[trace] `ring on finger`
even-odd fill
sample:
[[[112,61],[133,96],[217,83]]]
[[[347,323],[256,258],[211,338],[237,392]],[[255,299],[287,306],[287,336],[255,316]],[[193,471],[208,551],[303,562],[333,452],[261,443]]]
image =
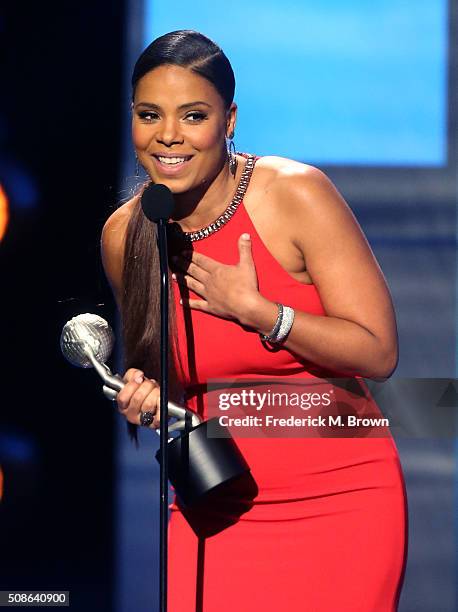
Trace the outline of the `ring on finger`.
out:
[[[150,411],[140,411],[140,424],[145,427],[151,427],[149,426],[153,423],[154,417],[154,413]]]

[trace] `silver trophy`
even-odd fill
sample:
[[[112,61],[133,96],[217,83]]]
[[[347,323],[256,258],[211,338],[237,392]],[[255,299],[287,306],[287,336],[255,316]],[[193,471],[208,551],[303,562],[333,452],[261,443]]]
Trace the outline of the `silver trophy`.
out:
[[[178,497],[185,506],[190,506],[199,502],[216,489],[245,475],[250,469],[227,428],[220,425],[217,417],[203,422],[197,414],[170,401],[168,407],[169,416],[176,418],[176,422],[168,426],[168,433],[180,430],[179,435],[169,437],[167,446],[168,466],[168,476]],[[114,334],[108,323],[96,314],[80,314],[67,322],[63,329],[60,340],[62,352],[68,361],[74,365],[85,368],[94,367],[104,382],[103,391],[107,399],[114,400],[117,394],[123,387],[124,383],[118,374],[113,374],[104,362],[110,355],[114,341]],[[161,464],[160,447],[155,456]],[[198,528],[188,519],[192,528],[198,534]],[[209,426],[214,430],[210,433]],[[190,421],[190,426],[185,425]]]
[[[63,328],[60,339],[60,344],[63,355],[72,365],[84,368],[94,368],[102,379],[103,383],[103,391],[106,397],[111,400],[116,400],[117,393],[126,385],[118,374],[113,374],[105,362],[111,354],[115,339],[113,331],[105,319],[95,314],[85,313],[77,316],[68,321]],[[170,432],[184,429],[186,413],[190,416],[192,428],[199,425],[202,421],[195,413],[169,401],[168,406],[169,416],[178,419],[174,423],[169,425],[168,430]],[[160,434],[158,428],[156,433]]]

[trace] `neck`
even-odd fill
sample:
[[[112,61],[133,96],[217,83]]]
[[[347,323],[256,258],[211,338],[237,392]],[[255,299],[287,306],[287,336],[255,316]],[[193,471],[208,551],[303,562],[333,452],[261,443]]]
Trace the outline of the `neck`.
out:
[[[175,207],[173,220],[178,222],[184,232],[199,230],[213,221],[224,212],[234,195],[238,182],[240,171],[238,171],[235,179],[230,173],[228,166],[227,159],[224,159],[218,168],[214,177],[211,177],[198,187],[185,193],[179,194],[175,194],[174,199],[175,203]]]

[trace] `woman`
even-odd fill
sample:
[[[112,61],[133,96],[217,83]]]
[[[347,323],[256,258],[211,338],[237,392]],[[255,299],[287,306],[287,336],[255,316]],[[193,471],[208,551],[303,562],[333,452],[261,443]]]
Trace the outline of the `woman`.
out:
[[[397,365],[397,331],[391,299],[382,273],[355,218],[328,178],[319,169],[287,159],[236,154],[226,147],[235,131],[237,108],[233,100],[235,83],[231,66],[220,48],[200,33],[179,30],[158,38],[140,56],[133,73],[132,137],[138,159],[153,183],[166,184],[173,192],[176,206],[170,227],[171,303],[171,397],[207,417],[206,381],[213,378],[299,377],[305,382],[328,377],[386,379]],[[406,553],[406,503],[402,474],[394,442],[389,434],[384,437],[239,438],[237,442],[249,465],[257,488],[237,516],[221,503],[201,509],[200,518],[219,526],[199,537],[186,520],[179,502],[173,504],[169,527],[169,605],[171,612],[196,610],[289,610],[385,612],[397,609]],[[126,365],[125,386],[118,396],[118,406],[133,432],[139,424],[159,428],[159,316],[159,278],[153,226],[142,217],[139,194],[110,215],[101,236],[104,267],[122,313]],[[270,129],[281,129],[281,114],[274,113]]]

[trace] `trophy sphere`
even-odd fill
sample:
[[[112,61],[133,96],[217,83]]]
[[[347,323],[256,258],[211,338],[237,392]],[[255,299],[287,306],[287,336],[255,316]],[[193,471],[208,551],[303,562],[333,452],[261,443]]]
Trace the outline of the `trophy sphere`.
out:
[[[85,354],[84,347],[86,345],[91,349],[97,361],[104,364],[110,356],[114,342],[114,333],[107,321],[96,314],[86,313],[77,316],[68,321],[63,328],[60,340],[60,344],[62,352],[65,357],[71,364],[79,367],[88,368],[93,367],[91,362]]]

